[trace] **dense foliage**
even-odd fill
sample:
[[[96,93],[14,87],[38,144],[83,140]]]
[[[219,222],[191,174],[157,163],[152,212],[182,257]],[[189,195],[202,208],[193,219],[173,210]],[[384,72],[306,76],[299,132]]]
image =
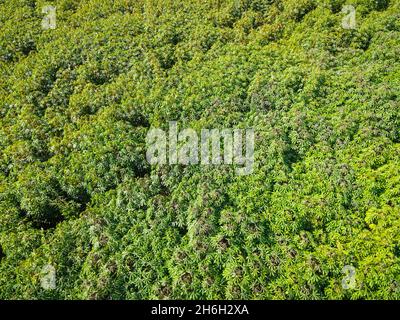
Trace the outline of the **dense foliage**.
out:
[[[114,0],[60,0],[56,1],[0,0],[0,299],[175,299],[179,298],[198,299],[377,299],[400,298],[400,89],[400,0],[207,0]],[[256,133],[254,173],[239,177],[232,166],[173,165],[151,166],[147,163],[145,137],[150,127],[167,128],[169,120],[176,120],[181,128],[254,128]],[[50,4],[57,7],[57,28],[42,29],[42,7]],[[54,265],[57,277],[56,290],[45,290],[40,283],[45,265]],[[352,4],[356,9],[356,29],[342,28],[343,4]],[[342,285],[344,265],[356,268],[356,288],[346,290]]]

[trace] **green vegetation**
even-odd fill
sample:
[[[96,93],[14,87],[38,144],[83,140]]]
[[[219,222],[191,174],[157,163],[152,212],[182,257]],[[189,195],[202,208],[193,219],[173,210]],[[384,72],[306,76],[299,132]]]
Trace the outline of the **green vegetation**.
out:
[[[0,0],[0,299],[372,299],[400,299],[400,56],[400,1],[396,0],[213,0],[128,0],[100,1],[60,0],[56,1]],[[256,133],[254,173],[239,177],[232,166],[150,166],[146,160],[146,134],[151,127],[167,129],[170,120],[177,120],[181,128],[254,128]],[[57,271],[57,288],[48,291],[41,287],[42,268],[50,263]],[[41,27],[43,6],[51,4],[57,7],[57,28],[45,30]],[[356,29],[342,28],[343,4],[352,4],[356,9]],[[343,289],[344,265],[355,267],[356,288]]]

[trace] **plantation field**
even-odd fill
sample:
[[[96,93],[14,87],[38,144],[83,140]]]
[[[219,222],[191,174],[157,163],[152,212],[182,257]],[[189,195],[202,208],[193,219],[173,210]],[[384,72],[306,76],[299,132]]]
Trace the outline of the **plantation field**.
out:
[[[0,299],[400,299],[400,0],[117,0],[111,1],[91,0],[0,0]],[[148,131],[155,128],[168,132],[171,121],[176,121],[179,131],[189,127],[199,134],[204,129],[254,129],[254,162],[248,174],[238,174],[239,163],[217,164],[150,163],[146,157]]]

